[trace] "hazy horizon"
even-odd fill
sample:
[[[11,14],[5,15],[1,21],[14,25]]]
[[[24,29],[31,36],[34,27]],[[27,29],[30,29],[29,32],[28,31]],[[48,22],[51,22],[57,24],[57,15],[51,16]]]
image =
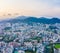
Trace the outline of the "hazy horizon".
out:
[[[30,16],[41,17],[46,17],[50,18],[55,17],[60,18],[60,0],[0,0],[0,19],[4,19],[11,18],[18,16],[22,16],[22,15],[26,16]]]

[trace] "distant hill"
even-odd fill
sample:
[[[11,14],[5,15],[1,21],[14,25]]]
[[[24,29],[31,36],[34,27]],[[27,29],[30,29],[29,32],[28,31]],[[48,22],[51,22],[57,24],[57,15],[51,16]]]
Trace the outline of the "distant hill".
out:
[[[12,19],[0,21],[2,22],[0,23],[5,22],[9,22],[14,23],[18,22],[31,23],[35,22],[36,23],[40,23],[47,24],[51,24],[60,23],[60,19],[56,18],[49,19],[44,17],[37,18],[35,17],[29,17],[23,16],[19,16],[19,17]]]

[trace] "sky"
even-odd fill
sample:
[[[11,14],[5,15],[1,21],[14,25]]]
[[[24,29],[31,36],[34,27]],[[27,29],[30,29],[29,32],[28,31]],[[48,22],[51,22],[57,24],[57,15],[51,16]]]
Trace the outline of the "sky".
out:
[[[30,16],[43,17],[41,16],[46,17],[58,17],[59,19],[60,15],[60,0],[0,0],[0,19],[11,18],[13,18],[17,16],[22,16],[22,15],[26,16]]]

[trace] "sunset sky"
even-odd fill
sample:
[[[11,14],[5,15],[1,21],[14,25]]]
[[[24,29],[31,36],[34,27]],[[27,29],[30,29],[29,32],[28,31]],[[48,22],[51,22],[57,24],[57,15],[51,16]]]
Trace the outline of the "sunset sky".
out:
[[[47,17],[60,17],[60,0],[0,0],[0,19],[4,19],[9,17],[22,16],[20,15],[29,16],[34,16],[38,17],[42,16]]]

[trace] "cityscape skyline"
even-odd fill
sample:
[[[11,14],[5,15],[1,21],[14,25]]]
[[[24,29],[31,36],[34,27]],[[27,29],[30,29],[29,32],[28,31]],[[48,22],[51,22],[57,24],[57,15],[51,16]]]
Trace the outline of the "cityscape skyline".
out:
[[[60,53],[60,0],[0,0],[0,53]]]

